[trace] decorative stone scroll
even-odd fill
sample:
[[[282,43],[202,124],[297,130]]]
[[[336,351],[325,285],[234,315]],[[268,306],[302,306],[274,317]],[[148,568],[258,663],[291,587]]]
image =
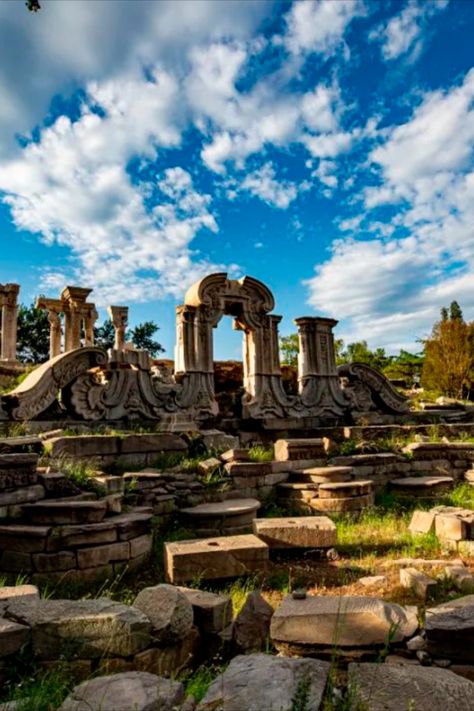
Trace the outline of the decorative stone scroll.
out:
[[[350,410],[352,414],[361,413],[369,411],[376,411],[384,413],[401,414],[407,413],[409,409],[408,399],[395,389],[384,375],[375,369],[363,363],[343,364],[337,368],[338,375],[341,380],[341,386],[350,403]]]
[[[16,352],[17,342],[17,299],[20,288],[19,284],[11,283],[0,284],[0,298],[1,320],[0,343],[0,360],[12,363],[17,362],[17,356]]]
[[[171,413],[176,413],[179,409],[175,396],[180,390],[180,386],[161,378],[159,374],[151,370],[151,361],[147,351],[139,350],[132,351],[112,349],[109,353],[107,368],[83,373],[63,391],[62,398],[69,412],[72,416],[88,420],[110,420],[146,418],[159,420]]]
[[[1,401],[4,410],[13,420],[31,420],[41,415],[56,402],[59,392],[82,374],[95,367],[105,365],[107,359],[104,351],[98,348],[87,347],[59,355],[34,369],[17,388],[2,397]]]

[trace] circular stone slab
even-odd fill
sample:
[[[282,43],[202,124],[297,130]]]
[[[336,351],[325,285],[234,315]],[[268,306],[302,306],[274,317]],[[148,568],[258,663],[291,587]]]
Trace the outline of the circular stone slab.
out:
[[[231,499],[220,502],[201,504],[191,508],[181,509],[180,513],[184,514],[187,516],[200,518],[201,517],[207,518],[216,517],[229,517],[255,513],[259,509],[261,505],[258,500],[251,498],[245,499]]]

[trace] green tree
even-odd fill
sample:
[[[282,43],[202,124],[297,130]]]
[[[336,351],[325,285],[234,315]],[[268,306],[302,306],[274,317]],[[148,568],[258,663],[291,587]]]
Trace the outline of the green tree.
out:
[[[50,327],[46,311],[36,308],[34,304],[27,306],[21,304],[18,309],[17,336],[17,350],[18,358],[21,362],[28,363],[42,363],[49,359],[49,335]]]
[[[144,349],[148,351],[152,357],[156,357],[157,355],[165,350],[159,342],[153,339],[154,335],[159,328],[155,322],[151,321],[147,321],[137,325],[127,333],[127,340],[131,341],[137,349]]]
[[[422,385],[426,388],[453,398],[461,398],[470,392],[474,381],[474,322],[466,323],[463,318],[462,311],[457,302],[453,300],[449,309],[449,317],[445,320],[443,309],[441,320],[434,325],[430,336],[424,343],[424,352],[425,356],[422,374]]]
[[[384,368],[384,375],[391,379],[398,379],[407,381],[408,384],[413,384],[415,377],[419,378],[421,375],[424,359],[424,355],[421,353],[414,354],[402,349],[398,356],[393,356],[389,365]]]
[[[449,317],[451,321],[457,320],[464,321],[463,314],[463,313],[457,301],[455,301],[455,300],[451,302],[449,309]]]
[[[298,358],[299,348],[299,341],[297,333],[286,336],[280,337],[280,344],[281,360],[282,364],[296,367]]]
[[[387,355],[384,349],[379,347],[372,351],[365,340],[348,344],[346,349],[340,353],[340,363],[351,363],[353,362],[364,363],[379,370],[383,370],[385,368],[391,363],[392,357]]]
[[[100,327],[94,327],[94,344],[97,346],[106,350],[113,347],[115,338],[115,330],[112,322],[110,319],[106,319]]]

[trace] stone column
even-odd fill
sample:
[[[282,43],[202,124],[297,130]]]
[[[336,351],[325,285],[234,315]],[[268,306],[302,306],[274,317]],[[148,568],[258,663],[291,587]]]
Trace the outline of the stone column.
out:
[[[259,326],[253,330],[247,327],[241,329],[245,331],[244,352],[244,386],[246,393],[243,400],[244,408],[244,416],[259,418],[269,416],[283,417],[291,404],[282,386],[278,336],[278,325],[281,320],[281,316],[273,315],[267,315],[262,318]]]
[[[299,341],[298,368],[298,376],[301,384],[307,377],[315,375],[337,376],[337,371],[335,358],[333,329],[339,321],[330,318],[314,317],[302,317],[295,319],[298,330]]]
[[[196,371],[195,327],[196,307],[181,305],[176,308],[176,334],[175,357],[175,374],[182,374]]]
[[[126,342],[126,331],[128,323],[128,306],[109,306],[107,310],[115,330],[114,350],[123,350]]]
[[[61,353],[61,339],[62,335],[61,320],[59,312],[58,312],[49,308],[47,314],[50,327],[50,350],[49,357],[53,358]]]
[[[85,346],[94,346],[94,325],[98,317],[98,314],[95,307],[91,307],[87,312],[84,320],[85,342]]]
[[[65,323],[65,352],[79,348],[81,345],[81,328],[84,317],[85,305],[86,300],[92,289],[90,289],[73,286],[68,286],[61,292],[61,299],[64,303]]]
[[[298,371],[299,391],[303,403],[314,410],[314,416],[326,411],[338,416],[342,414],[347,405],[339,384],[335,358],[333,329],[339,321],[330,318],[314,317],[303,317],[295,319],[298,330],[299,342]]]
[[[17,344],[17,299],[20,288],[18,284],[9,283],[4,285],[0,285],[0,302],[2,306],[1,345],[1,353],[0,357],[2,361],[17,362],[16,348]]]

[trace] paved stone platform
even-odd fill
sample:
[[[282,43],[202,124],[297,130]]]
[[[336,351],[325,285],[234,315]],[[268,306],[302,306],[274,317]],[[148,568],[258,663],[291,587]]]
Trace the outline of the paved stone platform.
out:
[[[261,572],[266,566],[269,559],[269,547],[254,534],[242,535],[164,543],[165,572],[168,582],[179,583],[197,579],[221,579],[237,577],[255,572]]]
[[[323,516],[272,518],[253,519],[253,532],[271,548],[279,549],[296,548],[326,548],[336,545],[337,537],[336,525],[327,517]]]

